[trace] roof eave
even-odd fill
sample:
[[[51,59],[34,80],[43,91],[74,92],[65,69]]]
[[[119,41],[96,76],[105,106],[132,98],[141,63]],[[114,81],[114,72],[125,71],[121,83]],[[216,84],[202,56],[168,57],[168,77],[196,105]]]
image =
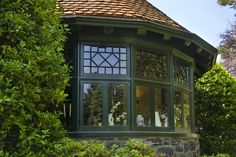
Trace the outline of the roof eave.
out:
[[[115,27],[136,28],[144,28],[150,31],[158,33],[167,34],[171,34],[172,37],[174,37],[195,43],[199,48],[203,49],[211,55],[213,56],[213,61],[211,66],[213,66],[216,62],[216,57],[218,53],[218,50],[207,42],[197,35],[186,30],[179,29],[172,27],[167,26],[162,24],[146,20],[140,19],[128,18],[112,17],[96,16],[76,15],[66,15],[62,16],[62,19],[67,20],[68,20],[70,24],[87,25],[94,26]]]

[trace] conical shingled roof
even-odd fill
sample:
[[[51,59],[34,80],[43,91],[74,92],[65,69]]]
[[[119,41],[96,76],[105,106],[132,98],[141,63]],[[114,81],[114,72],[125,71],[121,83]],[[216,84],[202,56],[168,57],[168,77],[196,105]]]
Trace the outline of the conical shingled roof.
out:
[[[89,16],[110,17],[129,19],[142,20],[156,23],[160,24],[177,29],[183,30],[186,31],[186,29],[170,18],[162,12],[146,1],[148,0],[58,0],[59,4],[63,7],[64,16],[76,15]]]

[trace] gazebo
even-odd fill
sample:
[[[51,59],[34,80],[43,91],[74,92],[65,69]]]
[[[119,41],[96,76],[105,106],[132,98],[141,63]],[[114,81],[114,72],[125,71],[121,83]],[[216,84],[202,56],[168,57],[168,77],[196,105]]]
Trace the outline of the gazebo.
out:
[[[157,147],[157,151],[166,153],[170,156],[174,155],[179,156],[183,155],[188,156],[199,156],[199,146],[198,137],[195,133],[194,114],[194,109],[197,104],[194,104],[194,81],[201,76],[215,64],[217,51],[214,47],[173,20],[145,0],[58,0],[58,4],[62,7],[63,11],[62,19],[64,23],[69,24],[70,32],[66,46],[65,55],[67,60],[73,68],[71,75],[71,85],[68,90],[70,94],[67,104],[65,104],[63,109],[65,126],[68,130],[70,135],[75,138],[95,138],[105,140],[109,142],[125,140],[129,138],[137,138],[150,143]]]

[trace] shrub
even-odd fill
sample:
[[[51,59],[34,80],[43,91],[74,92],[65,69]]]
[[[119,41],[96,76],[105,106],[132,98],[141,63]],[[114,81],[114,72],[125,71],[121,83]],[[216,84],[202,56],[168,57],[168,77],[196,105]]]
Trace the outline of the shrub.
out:
[[[201,157],[231,157],[227,154],[218,154],[216,155],[212,155],[210,156],[204,155]]]
[[[139,141],[135,141],[133,140],[125,142],[127,143],[123,146],[113,145],[109,147],[111,148],[106,147],[104,143],[97,141],[78,141],[68,140],[68,141],[64,148],[64,153],[65,151],[66,156],[70,156],[72,157],[76,156],[81,157],[154,157],[155,155],[155,150],[151,147],[150,146]]]
[[[216,64],[210,71],[203,75],[203,77],[198,80],[195,86],[196,88],[195,92],[196,110],[196,130],[199,135],[200,133],[200,140],[201,152],[208,155],[220,153],[227,153],[233,156],[236,154],[236,98],[236,81],[220,64]]]
[[[60,16],[58,8],[56,6],[56,0],[38,0],[34,1],[28,0],[24,1],[18,0],[1,0],[0,5],[0,95],[0,150],[4,150],[5,154],[17,156],[40,156],[36,153],[48,154],[52,154],[58,146],[57,143],[64,136],[64,132],[59,121],[57,119],[55,114],[48,113],[60,107],[66,96],[64,90],[69,79],[69,68],[65,63],[64,58],[62,53],[64,44],[66,38],[65,34],[67,30],[66,27],[60,24]]]
[[[130,140],[131,141],[127,141],[124,147],[122,147],[116,151],[115,157],[151,157],[155,156],[155,152],[154,148],[153,148],[146,144],[140,141]]]

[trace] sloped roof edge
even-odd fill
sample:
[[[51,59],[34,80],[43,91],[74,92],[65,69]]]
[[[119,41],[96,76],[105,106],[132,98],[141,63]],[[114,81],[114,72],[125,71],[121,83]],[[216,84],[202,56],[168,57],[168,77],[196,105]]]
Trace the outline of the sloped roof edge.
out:
[[[213,55],[217,55],[218,51],[215,47],[210,44],[196,34],[188,31],[175,28],[169,26],[154,22],[140,19],[127,19],[115,17],[92,16],[78,15],[64,15],[63,14],[62,19],[66,20],[70,20],[71,24],[89,25],[100,26],[122,27],[131,28],[145,28],[150,31],[165,34],[169,32],[171,36],[190,41],[194,43],[200,47],[200,48],[204,49],[208,52]]]

